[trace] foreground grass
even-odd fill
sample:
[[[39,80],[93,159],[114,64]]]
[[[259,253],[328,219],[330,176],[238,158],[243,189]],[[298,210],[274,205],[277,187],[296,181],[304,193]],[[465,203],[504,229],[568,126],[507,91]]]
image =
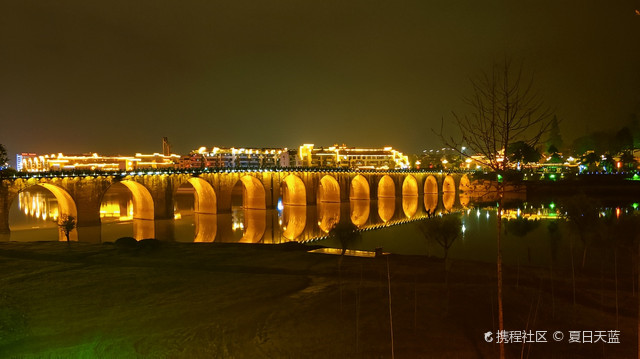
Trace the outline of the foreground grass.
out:
[[[445,279],[445,266],[441,260],[421,257],[345,258],[341,263],[336,256],[307,253],[305,247],[293,244],[279,246],[166,243],[156,250],[120,249],[108,244],[64,243],[51,242],[9,243],[0,244],[0,357],[7,358],[262,358],[391,357],[391,348],[387,264],[390,270],[395,356],[399,358],[434,357],[495,357],[498,346],[484,342],[483,332],[495,331],[495,269],[493,265],[468,262],[451,262]],[[618,328],[621,332],[621,344],[509,344],[506,349],[511,356],[550,357],[628,357],[637,355],[637,298],[626,289],[619,289],[619,315],[616,325],[614,284],[608,276],[582,275],[577,286],[581,294],[577,305],[572,304],[571,283],[559,272],[549,281],[549,270],[522,268],[518,270],[506,268],[505,327],[510,330],[608,330]]]

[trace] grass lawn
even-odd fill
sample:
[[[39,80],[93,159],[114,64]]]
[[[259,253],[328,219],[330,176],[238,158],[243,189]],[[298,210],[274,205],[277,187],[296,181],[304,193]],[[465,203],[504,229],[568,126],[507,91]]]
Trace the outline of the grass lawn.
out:
[[[372,258],[340,257],[306,252],[306,247],[297,244],[267,245],[205,243],[164,243],[156,250],[119,248],[111,244],[44,242],[23,243],[3,242],[0,248],[0,358],[11,358],[389,358],[392,350],[387,269],[390,273],[393,334],[393,348],[396,358],[466,357],[497,357],[498,345],[484,341],[484,332],[497,330],[495,265],[462,261],[448,262],[446,268],[442,259],[394,255]],[[594,357],[621,358],[637,356],[638,298],[631,286],[632,278],[619,273],[617,320],[613,275],[597,273],[578,273],[577,284],[578,301],[573,305],[571,276],[555,271],[551,282],[549,268],[505,268],[505,330],[547,330],[550,343],[506,344],[508,357]],[[620,329],[620,344],[582,344],[554,343],[550,334],[556,331],[585,330],[611,330]]]

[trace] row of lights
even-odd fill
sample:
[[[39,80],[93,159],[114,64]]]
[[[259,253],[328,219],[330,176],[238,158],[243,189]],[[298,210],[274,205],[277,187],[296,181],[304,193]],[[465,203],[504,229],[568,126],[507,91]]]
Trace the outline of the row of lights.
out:
[[[259,172],[337,172],[345,173],[346,172],[371,173],[422,173],[429,174],[444,173],[444,170],[434,171],[429,171],[413,169],[377,170],[373,169],[369,170],[335,168],[321,168],[299,167],[281,167],[277,168],[257,168],[253,169],[249,168],[232,169],[226,168],[184,169],[176,169],[159,171],[157,170],[132,171],[128,172],[124,171],[120,173],[121,176],[128,175],[144,175],[177,174],[221,173],[236,173]],[[65,177],[100,176],[106,176],[119,173],[117,171],[104,171],[98,172],[94,171],[90,172],[82,171],[51,171],[53,172],[23,173],[13,174],[12,178],[42,178]],[[475,171],[456,170],[454,171],[447,171],[447,173],[472,173]]]

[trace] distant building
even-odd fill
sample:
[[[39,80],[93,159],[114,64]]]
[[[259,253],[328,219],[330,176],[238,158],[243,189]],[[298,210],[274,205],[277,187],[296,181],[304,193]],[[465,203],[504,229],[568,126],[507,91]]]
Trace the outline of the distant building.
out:
[[[23,152],[16,155],[16,170],[18,171],[22,171],[23,167],[23,160],[35,157],[37,157],[37,155],[38,154],[34,153]]]
[[[138,153],[134,156],[103,156],[96,153],[91,154],[73,155],[65,155],[61,153],[48,155],[39,155],[31,153],[22,153],[17,159],[17,166],[18,170],[30,172],[57,171],[84,170],[113,171],[128,171],[140,169],[161,169],[176,168],[180,158],[180,156],[173,154],[168,155],[168,156],[156,153],[147,155]]]
[[[171,154],[171,146],[167,137],[163,137],[162,139],[163,143],[162,142],[163,154],[165,156],[170,156]]]
[[[299,156],[303,167],[327,167],[357,169],[405,169],[410,167],[408,157],[391,147],[377,148],[362,148],[348,147],[344,144],[340,146],[336,145],[329,147],[316,147],[312,144],[303,144],[299,149]]]
[[[263,168],[284,167],[283,162],[290,163],[289,154],[289,150],[285,148],[237,148],[233,147],[229,148],[214,147],[210,149],[202,147],[197,150],[191,151],[189,155],[180,159],[180,164],[181,168]]]

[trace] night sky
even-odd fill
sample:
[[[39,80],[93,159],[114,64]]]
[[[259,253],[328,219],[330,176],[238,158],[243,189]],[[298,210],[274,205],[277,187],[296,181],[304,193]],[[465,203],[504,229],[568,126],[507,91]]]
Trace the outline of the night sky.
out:
[[[464,112],[463,96],[470,94],[469,79],[506,56],[523,62],[526,70],[535,76],[535,86],[562,122],[560,128],[566,142],[591,130],[618,129],[635,113],[640,113],[640,16],[636,15],[640,0],[567,1],[563,0],[520,0],[456,1],[452,0],[376,1],[124,1],[21,1],[5,1],[0,4],[0,142],[6,146],[12,160],[16,152],[125,154],[161,152],[161,136],[168,136],[175,152],[183,154],[201,146],[296,147],[303,143],[330,145],[337,143],[366,147],[393,146],[408,154],[442,146],[430,129],[438,127],[441,119],[452,120],[451,111]]]

